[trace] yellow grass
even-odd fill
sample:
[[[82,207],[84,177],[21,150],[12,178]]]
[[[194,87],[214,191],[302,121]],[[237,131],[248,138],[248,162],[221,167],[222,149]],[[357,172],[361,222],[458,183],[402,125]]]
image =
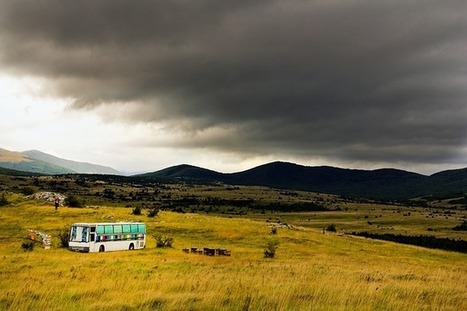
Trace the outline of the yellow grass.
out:
[[[278,229],[277,236],[270,236],[268,224],[245,219],[232,219],[193,214],[181,214],[162,212],[155,218],[133,216],[128,208],[92,208],[77,209],[63,208],[56,212],[52,206],[41,206],[29,201],[0,209],[0,239],[0,310],[241,310],[467,310],[467,255],[333,234],[323,235],[319,229]],[[148,226],[148,246],[146,250],[83,254],[58,248],[57,232],[74,222],[107,221],[113,217],[114,221],[137,220],[145,221]],[[21,247],[27,229],[38,229],[53,235],[53,248],[45,251],[38,246],[31,252],[22,251]],[[182,247],[223,247],[231,249],[232,257],[214,257],[183,253]],[[276,259],[263,259],[263,252],[267,241],[275,237],[280,243]],[[169,235],[175,239],[174,247],[170,249],[155,248],[154,234]]]

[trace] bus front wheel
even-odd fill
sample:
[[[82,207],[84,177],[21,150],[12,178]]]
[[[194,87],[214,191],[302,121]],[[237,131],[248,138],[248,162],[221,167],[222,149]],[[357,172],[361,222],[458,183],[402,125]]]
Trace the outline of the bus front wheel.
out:
[[[99,248],[99,252],[104,252],[105,250],[104,244],[103,246],[102,244]]]
[[[134,250],[134,245],[132,242],[129,246],[129,250]]]

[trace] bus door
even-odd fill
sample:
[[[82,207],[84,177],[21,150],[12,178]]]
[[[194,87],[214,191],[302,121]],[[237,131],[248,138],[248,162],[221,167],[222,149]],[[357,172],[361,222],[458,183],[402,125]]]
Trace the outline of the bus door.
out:
[[[95,226],[91,226],[90,229],[90,237],[89,241],[91,242],[95,242],[96,240],[96,228]]]

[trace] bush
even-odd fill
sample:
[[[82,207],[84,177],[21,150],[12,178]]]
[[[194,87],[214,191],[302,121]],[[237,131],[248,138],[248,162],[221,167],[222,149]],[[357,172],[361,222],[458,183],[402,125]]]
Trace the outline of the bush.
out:
[[[271,240],[269,241],[268,241],[267,245],[264,251],[264,258],[274,258],[276,253],[276,251],[279,245],[279,241],[277,240]]]
[[[464,220],[464,222],[454,227],[452,230],[457,231],[467,231],[467,221]]]
[[[132,214],[135,215],[141,215],[142,211],[141,213],[141,209],[140,207],[136,207],[132,210]]]
[[[11,202],[9,202],[5,192],[1,192],[3,193],[0,193],[0,206],[6,206]]]
[[[159,211],[159,209],[157,208],[152,208],[154,209],[150,210],[147,216],[150,217],[154,217],[158,215]]]
[[[326,227],[326,231],[332,232],[336,232],[337,230],[335,224],[331,224]]]
[[[22,189],[21,188],[21,192],[25,195],[30,195],[36,193],[36,189],[35,188],[30,186],[27,186]]]
[[[172,247],[174,240],[172,237],[166,236],[155,236],[156,242],[156,247],[159,248],[168,247]]]
[[[36,189],[35,188],[30,186],[25,186],[27,187],[22,188],[21,192],[25,195],[31,195],[35,193],[36,191]]]
[[[33,241],[26,241],[28,242],[23,242],[21,246],[22,247],[24,251],[33,251],[35,244]]]
[[[272,227],[270,233],[272,235],[276,235],[277,233],[277,228],[276,227]]]
[[[83,202],[80,198],[70,195],[65,200],[65,205],[69,207],[73,207],[80,208],[84,206]]]
[[[459,252],[463,253],[467,253],[467,241],[460,239],[438,238],[434,236],[426,236],[422,235],[418,236],[406,236],[398,234],[383,233],[383,234],[364,232],[351,232],[352,235],[367,237],[367,238],[383,240],[404,244],[415,245],[423,247],[436,249],[440,249]]]
[[[60,243],[60,247],[63,248],[68,248],[69,244],[70,233],[70,229],[66,227],[59,232],[58,236]]]

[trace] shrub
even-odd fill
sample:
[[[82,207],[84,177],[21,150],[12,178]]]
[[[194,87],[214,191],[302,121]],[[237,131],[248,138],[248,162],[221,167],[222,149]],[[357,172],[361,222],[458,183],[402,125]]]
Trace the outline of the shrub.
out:
[[[132,210],[132,214],[135,215],[141,215],[142,211],[141,213],[141,208],[137,206],[138,207],[136,207]]]
[[[467,231],[467,221],[464,221],[464,222],[454,227],[452,230],[457,231]]]
[[[279,245],[279,241],[277,240],[271,240],[269,241],[268,241],[267,245],[264,251],[264,258],[274,258],[276,253],[276,251]]]
[[[23,188],[22,188],[21,192],[25,195],[31,195],[35,193],[36,191],[37,190],[33,187],[31,186],[27,186]]]
[[[9,203],[8,199],[5,192],[1,192],[3,193],[0,193],[0,206],[7,206]]]
[[[65,200],[65,205],[69,207],[73,207],[80,208],[84,206],[84,205],[81,199],[75,196],[69,195]]]
[[[405,236],[400,234],[396,234],[384,233],[382,234],[366,232],[353,232],[350,234],[375,239],[390,241],[398,243],[405,244],[415,245],[428,248],[439,249],[454,251],[463,253],[467,253],[467,241],[460,239],[458,240],[446,238],[438,238],[434,236],[426,236],[422,235],[418,236]]]
[[[174,240],[172,237],[166,236],[155,236],[156,242],[156,247],[159,248],[168,247],[172,247]]]
[[[157,208],[152,208],[154,209],[150,210],[147,216],[150,217],[154,217],[158,215],[159,211],[159,209]]]
[[[326,231],[332,232],[336,232],[337,230],[335,224],[330,224],[326,227]]]
[[[277,233],[277,228],[276,227],[272,227],[270,233],[272,235],[276,235]]]
[[[58,236],[60,243],[60,247],[63,248],[68,248],[69,244],[70,231],[69,228],[65,227],[59,232]]]
[[[35,244],[33,241],[26,241],[28,242],[23,242],[21,246],[22,247],[24,251],[33,251]]]

